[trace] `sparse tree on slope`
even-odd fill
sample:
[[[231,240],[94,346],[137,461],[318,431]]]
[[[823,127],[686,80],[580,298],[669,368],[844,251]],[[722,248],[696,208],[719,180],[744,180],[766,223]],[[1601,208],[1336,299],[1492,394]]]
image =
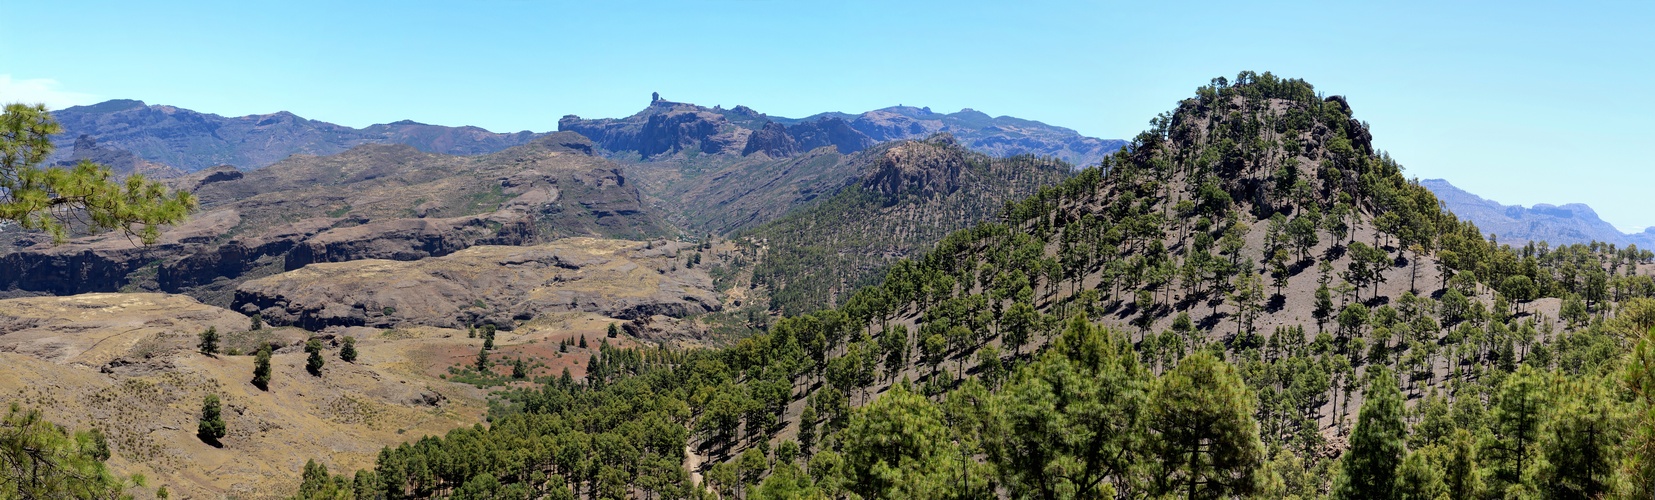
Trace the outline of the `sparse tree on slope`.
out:
[[[217,395],[211,394],[204,397],[198,425],[198,435],[204,442],[220,447],[219,440],[226,435],[226,425],[222,417],[221,403]]]
[[[351,364],[357,359],[358,353],[355,346],[356,341],[354,337],[346,336],[343,341],[343,345],[340,351],[340,359]]]
[[[307,359],[306,370],[314,376],[321,376],[321,370],[326,362],[321,354],[323,347],[319,339],[310,339],[305,346],[305,351],[309,354]]]
[[[255,364],[252,382],[255,386],[262,390],[268,391],[268,385],[271,375],[271,347],[267,344],[262,346],[255,357]]]
[[[198,350],[203,354],[211,356],[218,354],[219,335],[215,327],[209,327],[206,331],[202,332],[199,336]]]

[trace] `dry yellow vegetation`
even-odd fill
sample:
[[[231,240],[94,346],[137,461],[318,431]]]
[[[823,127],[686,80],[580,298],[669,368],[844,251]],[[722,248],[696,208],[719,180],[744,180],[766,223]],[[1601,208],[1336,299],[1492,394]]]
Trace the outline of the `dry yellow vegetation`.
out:
[[[48,419],[78,430],[97,426],[109,436],[114,453],[109,465],[118,473],[147,475],[149,486],[133,492],[143,499],[163,484],[178,497],[215,498],[223,497],[266,498],[291,495],[305,461],[313,457],[337,471],[371,466],[380,448],[480,422],[485,406],[483,391],[440,379],[423,365],[445,361],[427,354],[445,350],[474,351],[479,341],[452,330],[418,329],[387,336],[370,329],[353,329],[360,355],[356,363],[341,362],[332,346],[321,378],[304,371],[304,354],[297,345],[311,334],[297,329],[264,330],[257,337],[286,346],[272,356],[274,376],[267,393],[252,386],[253,356],[208,356],[196,352],[197,333],[213,326],[225,334],[227,348],[246,341],[247,317],[174,294],[90,294],[65,297],[38,297],[0,301],[0,404],[18,403],[43,410]],[[223,399],[229,432],[217,449],[194,436],[202,398],[211,392]]]

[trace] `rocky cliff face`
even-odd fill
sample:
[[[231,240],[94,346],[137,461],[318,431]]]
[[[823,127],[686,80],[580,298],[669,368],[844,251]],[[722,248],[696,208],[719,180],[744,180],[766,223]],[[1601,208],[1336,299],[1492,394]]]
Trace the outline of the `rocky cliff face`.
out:
[[[772,122],[765,122],[761,129],[754,131],[742,151],[743,156],[750,155],[761,152],[771,157],[782,158],[797,155],[800,151],[798,142],[789,134],[783,125]]]
[[[525,131],[511,134],[494,133],[477,127],[447,127],[402,121],[359,129],[305,118],[286,112],[236,117],[227,117],[165,105],[149,105],[137,100],[114,100],[94,105],[72,107],[52,112],[65,131],[52,139],[58,150],[52,161],[69,160],[76,139],[88,135],[107,148],[128,151],[143,160],[191,172],[219,165],[232,165],[243,170],[268,166],[295,154],[332,155],[362,144],[386,143],[411,145],[424,152],[465,155],[490,153],[527,142],[541,135]]]
[[[296,157],[263,169],[243,173],[228,167],[214,168],[169,181],[174,188],[194,191],[203,208],[182,225],[167,230],[157,244],[145,248],[115,234],[81,238],[61,245],[20,237],[0,254],[0,289],[20,293],[78,294],[136,288],[191,294],[206,302],[227,305],[235,285],[250,278],[321,263],[371,259],[412,260],[445,255],[476,245],[520,245],[578,235],[641,237],[667,235],[669,227],[642,205],[640,194],[610,162],[590,155],[594,145],[575,134],[556,134],[481,158],[424,153],[403,145],[365,145],[335,156]]]
[[[694,248],[680,243],[654,244],[615,240],[576,238],[535,246],[476,246],[442,257],[408,261],[368,260],[312,265],[295,271],[245,282],[236,291],[233,307],[244,313],[259,313],[273,324],[299,326],[313,331],[332,326],[364,326],[382,328],[411,324],[451,328],[487,323],[506,329],[541,315],[563,312],[584,312],[633,321],[659,315],[678,317],[721,309],[710,279],[702,270],[679,268],[679,254]]]

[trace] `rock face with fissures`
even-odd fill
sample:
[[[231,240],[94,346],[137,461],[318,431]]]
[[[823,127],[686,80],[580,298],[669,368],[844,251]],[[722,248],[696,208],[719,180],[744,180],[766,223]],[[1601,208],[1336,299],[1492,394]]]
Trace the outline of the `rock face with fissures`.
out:
[[[679,317],[718,310],[721,306],[710,277],[700,269],[686,266],[695,246],[677,242],[642,242],[589,238],[570,238],[535,246],[476,246],[441,257],[404,261],[374,259],[318,264],[244,283],[237,289],[233,308],[247,314],[258,313],[272,324],[297,326],[313,331],[335,326],[387,328],[410,325],[458,328],[485,324],[508,330],[523,322],[551,313],[584,312],[629,320],[658,316]]]

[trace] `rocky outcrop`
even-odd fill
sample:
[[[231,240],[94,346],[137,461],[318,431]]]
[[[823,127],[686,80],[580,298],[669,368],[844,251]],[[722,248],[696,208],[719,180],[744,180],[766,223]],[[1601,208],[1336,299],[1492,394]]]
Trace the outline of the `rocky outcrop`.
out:
[[[659,315],[681,317],[720,309],[710,278],[702,270],[678,268],[678,254],[691,248],[679,243],[656,244],[587,238],[572,238],[535,246],[476,246],[444,256],[413,261],[365,260],[310,265],[297,270],[244,283],[236,290],[233,308],[244,313],[260,313],[268,322],[317,330],[332,326],[360,326],[386,328],[409,324],[454,328],[486,323],[510,330],[519,322],[556,312],[588,312],[629,320]]]
[[[760,152],[775,158],[782,158],[792,156],[799,152],[799,144],[788,133],[787,129],[783,125],[773,122],[766,122],[762,128],[752,133],[742,151],[743,156],[751,155]]]
[[[574,132],[589,138],[609,151],[633,151],[646,158],[664,154],[671,154],[693,149],[708,154],[741,152],[751,130],[733,126],[722,114],[690,104],[677,103],[656,98],[645,110],[630,117],[618,119],[584,120],[574,115],[563,116],[559,121],[559,131]]]
[[[673,153],[692,148],[698,148],[705,153],[723,153],[726,142],[713,139],[721,132],[722,117],[712,113],[706,113],[696,110],[676,109],[668,112],[650,115],[642,126],[637,139],[638,143],[636,149],[640,154],[647,157],[667,153]]]
[[[807,150],[828,146],[833,146],[843,153],[852,153],[866,149],[878,142],[850,126],[849,122],[837,117],[827,117],[815,120],[806,121],[787,128],[787,132],[799,145],[800,149]]]
[[[885,150],[865,173],[862,182],[864,187],[891,196],[912,193],[927,197],[952,193],[959,188],[960,173],[966,167],[966,152],[961,149],[950,135],[941,134],[925,141],[910,141],[896,145]]]

